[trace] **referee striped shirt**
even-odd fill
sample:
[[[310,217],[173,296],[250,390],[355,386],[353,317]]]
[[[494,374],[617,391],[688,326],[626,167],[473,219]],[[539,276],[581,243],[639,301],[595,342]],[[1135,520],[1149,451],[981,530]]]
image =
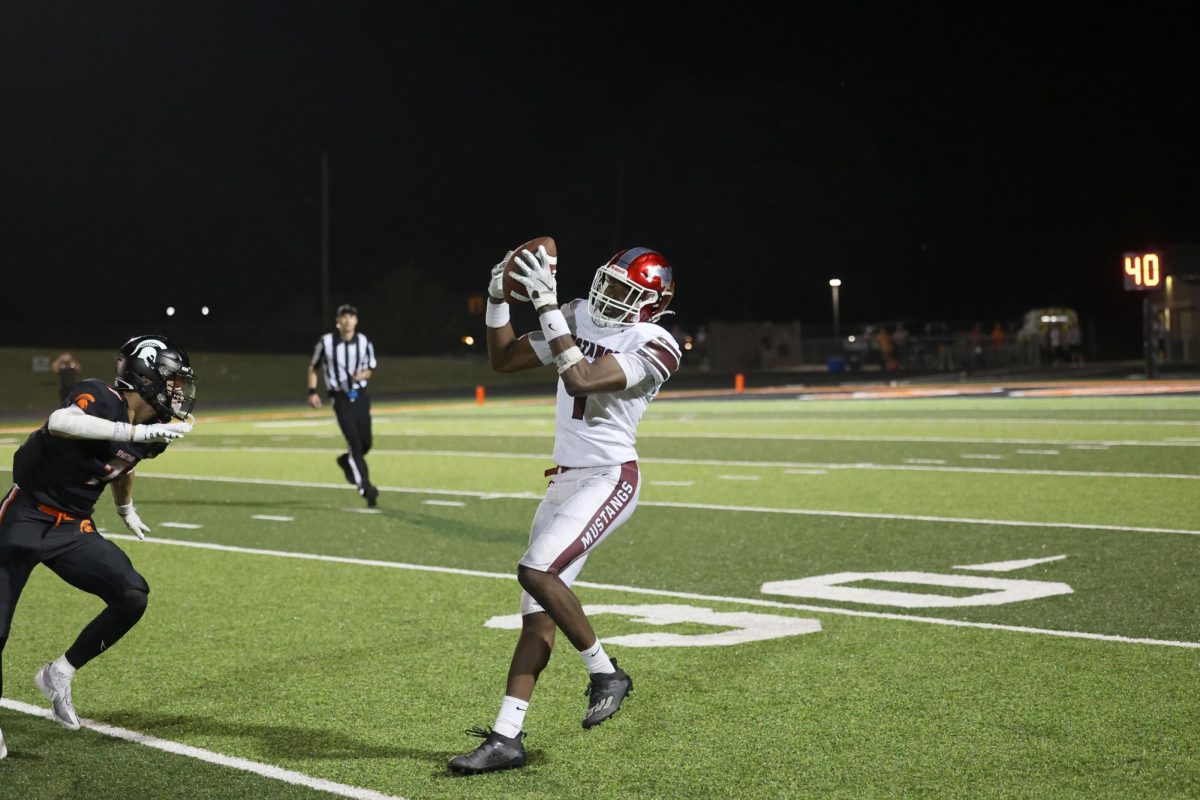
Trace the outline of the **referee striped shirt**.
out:
[[[364,369],[375,369],[377,365],[373,345],[364,334],[357,333],[348,341],[343,341],[340,335],[335,333],[326,333],[317,342],[310,365],[315,369],[322,367],[326,386],[329,391],[340,392],[365,389],[367,381],[353,379],[354,374]]]

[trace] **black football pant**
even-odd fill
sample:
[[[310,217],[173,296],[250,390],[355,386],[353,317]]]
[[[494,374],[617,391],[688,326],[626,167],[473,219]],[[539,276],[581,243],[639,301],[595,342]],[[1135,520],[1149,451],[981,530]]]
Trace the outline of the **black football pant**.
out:
[[[356,399],[351,400],[347,393],[333,393],[333,407],[340,428],[348,444],[351,470],[360,493],[370,486],[369,471],[365,457],[372,447],[372,437],[370,407],[370,399],[365,390],[359,390]]]
[[[79,668],[114,644],[142,617],[147,605],[149,586],[120,548],[97,533],[91,518],[69,518],[42,505],[14,485],[0,503],[0,658],[7,639],[18,599],[34,567],[41,562],[72,586],[100,597],[108,605],[83,630],[65,654],[72,666]],[[0,664],[0,694],[3,688],[3,672]]]

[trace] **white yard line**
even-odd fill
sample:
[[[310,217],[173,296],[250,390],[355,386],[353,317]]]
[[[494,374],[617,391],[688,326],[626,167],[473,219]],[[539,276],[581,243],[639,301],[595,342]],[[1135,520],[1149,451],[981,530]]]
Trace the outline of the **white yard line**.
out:
[[[457,507],[463,507],[467,504],[461,501],[433,500],[425,500],[421,502],[426,505],[436,506]]]
[[[1005,572],[1018,570],[1039,564],[1048,563],[1065,559],[1068,557],[1064,554],[1049,557],[1024,559],[999,562],[993,562],[970,565],[957,565],[952,567],[953,569],[974,571],[984,571]]]
[[[294,517],[288,516],[270,515],[260,514],[256,514],[251,516],[252,519],[265,521],[288,522],[294,521]]]
[[[189,529],[200,529],[204,526],[200,524],[173,522],[170,521],[166,522],[161,522],[157,523],[159,526],[168,528]]]
[[[837,615],[1038,634],[1049,636],[1200,649],[1200,642],[1187,642],[1048,629],[882,612],[862,611],[844,608],[815,606],[760,599],[713,595],[578,581],[573,585],[593,589],[645,595],[786,609]],[[516,580],[515,574],[327,555],[310,553],[253,548],[202,542],[147,537],[144,541],[150,543],[215,551],[414,571],[460,575],[503,580]],[[135,536],[112,534],[109,538],[137,541]]]
[[[696,466],[782,468],[801,468],[831,470],[850,470],[921,471],[1101,478],[1139,478],[1200,480],[1200,473],[1166,473],[973,467],[957,466],[940,466],[914,463],[906,464],[883,464],[871,462],[805,462],[662,458],[651,457],[639,459],[639,463]],[[548,455],[524,453],[503,453],[491,451],[476,451],[374,448],[371,456],[411,456],[516,460],[534,460],[550,463]],[[344,449],[330,448],[227,447],[176,445],[176,452],[208,452],[225,453],[244,452],[327,455],[341,453]],[[927,461],[923,459],[905,459],[912,462]],[[943,463],[943,459],[927,459]]]
[[[81,719],[81,726],[105,736],[131,742],[169,753],[195,759],[220,766],[254,774],[267,778],[357,800],[405,800],[403,798],[363,788],[351,786],[289,770],[172,741],[87,719]],[[51,710],[9,699],[1,699],[0,705],[10,710],[50,720],[52,716]]]
[[[728,419],[716,414],[685,418],[648,415],[646,420],[654,422],[718,423],[735,421],[740,424],[847,424],[851,425],[865,423],[925,424],[944,425],[952,424],[975,425],[985,424],[1038,425],[1051,425],[1178,426],[1200,427],[1200,420],[1151,420],[1024,418],[987,417],[973,418],[939,417],[878,417],[865,414],[854,416],[826,416],[806,409],[793,416],[766,417],[762,416],[747,417],[739,415],[736,420]]]
[[[1092,531],[1099,530],[1120,532],[1200,535],[1200,530],[1103,524],[969,518],[906,514],[894,514],[852,511],[728,505],[658,501],[640,501],[639,506],[728,511],[738,513],[761,513],[932,522],[941,523],[1019,527],[1041,527]],[[355,488],[344,483],[277,480],[223,476],[211,476],[144,473],[140,477],[187,481],[350,490]],[[427,488],[377,486],[381,492],[472,497],[483,500],[510,499],[541,500],[543,495],[530,492],[503,493]]]
[[[848,441],[872,443],[922,443],[1001,444],[1028,445],[1061,445],[1082,444],[1112,446],[1169,447],[1200,447],[1200,441],[1154,440],[1068,440],[1037,438],[997,438],[881,435],[794,434],[780,433],[765,434],[743,433],[681,432],[651,432],[639,431],[639,439],[653,438],[684,439],[794,441],[827,441],[831,442]],[[524,431],[519,433],[503,432],[452,431],[426,432],[421,435],[437,437],[496,438],[554,438],[553,429],[544,432]]]
[[[931,522],[941,523],[1019,527],[1039,527],[1095,531],[1100,530],[1143,533],[1164,533],[1200,536],[1200,530],[1148,527],[1120,526],[1103,524],[985,519],[907,514],[894,514],[848,511],[726,505],[659,501],[641,501],[640,506],[680,508],[695,510],[709,510],[745,513],[770,513],[807,516],[822,516]]]

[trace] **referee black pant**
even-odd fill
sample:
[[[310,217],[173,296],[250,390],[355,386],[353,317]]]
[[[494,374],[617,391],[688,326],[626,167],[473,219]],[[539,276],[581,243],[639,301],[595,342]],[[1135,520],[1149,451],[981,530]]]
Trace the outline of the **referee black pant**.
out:
[[[335,392],[331,393],[334,410],[339,426],[348,444],[350,470],[361,495],[370,486],[369,471],[365,457],[372,447],[372,437],[369,394],[364,390],[358,390],[356,397],[352,400],[347,392]]]

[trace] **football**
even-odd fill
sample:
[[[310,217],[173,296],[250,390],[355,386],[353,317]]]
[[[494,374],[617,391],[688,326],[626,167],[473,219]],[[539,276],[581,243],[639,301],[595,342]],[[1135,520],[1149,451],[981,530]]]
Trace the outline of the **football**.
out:
[[[512,254],[506,259],[504,267],[503,288],[505,299],[508,303],[528,302],[525,300],[513,297],[512,293],[515,291],[524,298],[526,291],[526,287],[514,278],[514,271],[518,270],[516,256],[523,250],[528,250],[535,255],[539,246],[544,246],[551,259],[550,267],[552,272],[556,272],[557,251],[554,239],[549,236],[540,236],[522,244],[515,248]]]

